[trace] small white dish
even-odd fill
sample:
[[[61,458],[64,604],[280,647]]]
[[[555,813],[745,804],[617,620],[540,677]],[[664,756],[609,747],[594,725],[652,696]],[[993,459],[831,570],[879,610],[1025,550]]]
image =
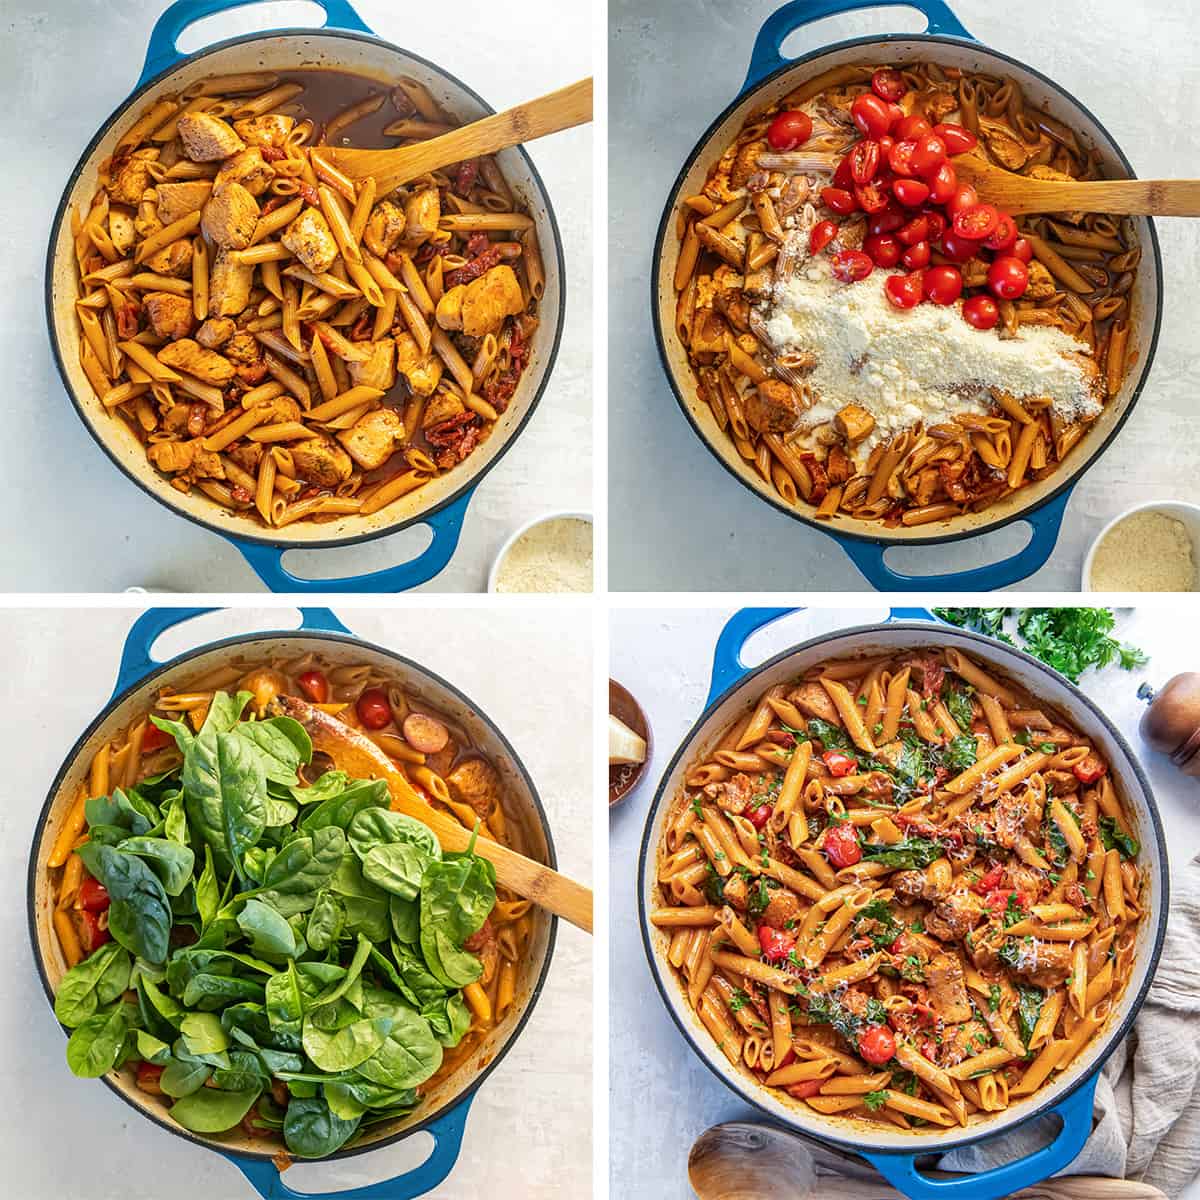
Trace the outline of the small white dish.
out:
[[[1106,524],[1091,544],[1085,557],[1082,570],[1081,587],[1084,592],[1094,592],[1091,582],[1092,566],[1097,549],[1115,526],[1136,513],[1147,511],[1157,511],[1182,523],[1192,541],[1192,555],[1196,570],[1200,575],[1200,505],[1173,501],[1155,501],[1131,507],[1118,515]],[[1200,578],[1192,586],[1200,585]]]
[[[548,513],[535,518],[520,526],[505,542],[496,556],[489,571],[487,585],[487,593],[496,593],[499,574],[502,564],[514,545],[529,532],[536,527],[558,520],[574,519],[585,523],[592,529],[593,519],[591,513],[565,510]],[[593,591],[594,589],[594,564],[593,566]],[[594,542],[593,544],[593,565],[594,563]],[[543,593],[547,594],[567,594],[565,593]]]

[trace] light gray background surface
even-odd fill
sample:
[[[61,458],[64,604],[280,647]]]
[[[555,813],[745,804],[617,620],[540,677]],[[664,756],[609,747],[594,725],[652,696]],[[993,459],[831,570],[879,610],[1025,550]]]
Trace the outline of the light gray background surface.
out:
[[[9,283],[0,293],[0,360],[7,364],[6,434],[0,445],[0,470],[20,525],[10,530],[0,562],[0,591],[120,591],[132,584],[177,591],[252,592],[263,588],[240,554],[223,539],[169,512],[119,473],[79,422],[52,360],[43,315],[43,271],[50,224],[72,167],[101,124],[127,97],[140,73],[151,29],[168,0],[37,0],[0,5],[0,109],[11,116],[0,125],[0,158],[11,166],[0,225],[0,250]],[[482,591],[491,560],[516,527],[548,510],[591,510],[592,230],[592,132],[587,127],[556,135],[529,147],[560,221],[568,274],[566,328],[554,371],[534,416],[517,441],[479,487],[467,514],[457,553],[444,571],[424,587],[432,591]],[[593,72],[589,5],[526,0],[500,18],[489,0],[456,0],[451,20],[439,5],[353,0],[362,18],[379,36],[442,65],[500,110],[581,78]],[[310,579],[360,574],[414,558],[429,542],[428,530],[420,527],[362,546],[288,554],[287,568]],[[213,18],[185,33],[181,48],[193,51],[218,40],[281,25],[320,24],[323,16],[313,5],[270,2]]]
[[[756,1113],[720,1083],[678,1033],[655,987],[645,957],[636,913],[636,865],[647,811],[662,773],[702,710],[709,689],[713,647],[732,610],[690,609],[617,609],[611,614],[611,676],[629,688],[647,714],[654,738],[653,757],[638,788],[610,816],[610,1192],[613,1197],[653,1197],[657,1200],[692,1200],[686,1172],[689,1147],[704,1129],[727,1120],[757,1120]],[[1196,666],[1200,642],[1190,608],[1158,607],[1119,611],[1117,635],[1149,653],[1149,664],[1130,673],[1113,668],[1083,676],[1082,691],[1096,699],[1133,748],[1147,772],[1163,821],[1172,861],[1178,869],[1200,850],[1200,782],[1181,775],[1168,759],[1147,749],[1136,731],[1144,707],[1134,694],[1143,678],[1158,687],[1177,671]],[[752,666],[809,637],[885,618],[886,606],[860,609],[810,609],[774,623],[750,638],[743,660]],[[1200,1200],[1200,1180],[1189,1187],[1182,1200]]]
[[[0,813],[0,941],[8,968],[0,976],[0,1034],[5,1050],[0,1082],[0,1159],[5,1165],[0,1194],[18,1200],[251,1200],[255,1193],[234,1166],[144,1120],[100,1083],[73,1077],[65,1062],[65,1044],[36,974],[27,932],[26,870],[35,822],[55,774],[80,733],[105,706],[114,683],[122,645],[136,610],[3,610],[7,669],[0,683],[0,754],[8,770]],[[488,611],[460,608],[449,611],[344,609],[336,614],[357,636],[413,658],[462,689],[504,732],[531,774],[547,812],[562,871],[588,884],[592,876],[591,760],[590,724],[578,715],[592,712],[591,629],[568,609]],[[457,1200],[466,1196],[529,1200],[590,1196],[592,1117],[591,1055],[592,939],[561,922],[546,985],[527,1026],[473,1100],[459,1162],[430,1200]],[[329,1166],[299,1165],[286,1172],[288,1185],[301,1190],[338,1191],[390,1178],[423,1162],[433,1142],[422,1132],[398,1145]],[[159,659],[232,634],[297,626],[294,609],[250,610],[199,617],[159,638]]]
[[[610,586],[615,590],[850,590],[870,588],[834,541],[773,509],[731,477],[699,440],[677,406],[658,357],[649,316],[650,263],[657,226],[674,178],[700,136],[742,87],[757,30],[779,4],[774,0],[610,0],[610,333]],[[1194,131],[1200,112],[1194,51],[1200,8],[1167,0],[1063,0],[949,1],[967,29],[981,41],[1042,71],[1079,97],[1105,125],[1143,178],[1200,174]],[[1200,499],[1200,454],[1192,421],[1195,288],[1200,259],[1200,225],[1182,220],[1159,220],[1167,298],[1156,360],[1139,404],[1117,439],[1075,488],[1053,558],[1020,588],[1077,591],[1085,550],[1109,518],[1146,499]],[[891,552],[888,564],[907,573],[961,570],[1000,560],[1026,544],[1028,527],[1019,524],[967,542]],[[796,55],[852,36],[924,30],[924,19],[911,9],[897,8],[828,18],[791,36],[783,50]]]

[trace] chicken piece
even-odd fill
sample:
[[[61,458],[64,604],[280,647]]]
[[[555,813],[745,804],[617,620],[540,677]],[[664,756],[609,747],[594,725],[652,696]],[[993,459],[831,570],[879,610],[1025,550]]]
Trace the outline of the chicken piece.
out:
[[[725,811],[735,815],[743,813],[749,805],[753,794],[753,783],[748,775],[738,772],[727,781],[717,782],[706,785],[703,790],[708,797],[713,800]]]
[[[248,306],[255,268],[231,258],[228,251],[221,249],[216,253],[210,272],[209,288],[210,314],[217,316],[237,316]]]
[[[944,120],[949,113],[955,110],[958,106],[957,96],[951,92],[936,90],[922,97],[921,107],[924,111],[926,118],[932,125]]]
[[[337,437],[357,464],[365,470],[373,470],[387,462],[405,437],[405,429],[402,419],[393,409],[383,408],[365,413],[348,429],[338,433]]]
[[[350,477],[353,471],[353,463],[346,451],[329,437],[323,435],[294,443],[290,447],[295,468],[298,476],[321,487],[333,489]]]
[[[182,114],[178,122],[178,134],[187,158],[195,162],[216,162],[227,158],[246,148],[243,140],[226,121],[203,112],[191,112]]]
[[[281,238],[283,245],[297,256],[306,268],[314,274],[321,274],[329,270],[338,254],[337,244],[323,214],[316,209],[307,206],[287,227]]]
[[[295,127],[295,118],[281,114],[271,114],[263,116],[241,119],[234,122],[234,128],[246,144],[282,148],[288,136]]]
[[[803,411],[803,407],[793,388],[781,380],[765,379],[744,396],[744,408],[746,419],[753,428],[764,433],[787,433],[795,428]]]
[[[839,719],[835,708],[827,693],[820,683],[810,682],[799,685],[789,693],[787,699],[793,704],[807,717],[814,717],[837,724]]]
[[[230,340],[236,332],[236,326],[233,320],[227,317],[209,318],[203,322],[196,334],[196,341],[206,348],[215,350]]]
[[[916,505],[921,506],[931,503],[941,485],[941,474],[936,468],[924,468],[918,472],[914,483],[910,483],[910,494],[913,501]]]
[[[405,227],[402,243],[406,250],[412,251],[421,246],[437,230],[441,215],[440,198],[436,188],[425,188],[410,196],[405,205]]]
[[[258,360],[261,355],[261,347],[254,335],[247,332],[238,332],[228,341],[224,351],[225,355],[235,362],[242,365],[248,365]]]
[[[384,258],[404,232],[406,224],[404,211],[392,201],[385,199],[374,206],[364,231],[363,240],[369,249],[379,257]]]
[[[190,473],[195,478],[208,478],[222,480],[226,478],[226,473],[218,453],[204,449],[201,443],[201,439],[196,439],[196,448]]]
[[[906,870],[895,873],[890,882],[897,892],[908,897],[930,901],[939,899],[946,895],[948,888],[938,882],[937,876],[921,870]]]
[[[520,285],[512,268],[505,264],[499,264],[486,272],[483,276],[467,285],[462,304],[462,331],[472,337],[482,337],[489,333],[498,333],[505,317],[522,313],[525,303]]]
[[[446,291],[439,300],[435,312],[435,319],[439,327],[448,331],[460,331],[462,327],[462,306],[467,290],[467,285],[459,284]]]
[[[964,262],[960,269],[962,274],[964,287],[975,288],[985,286],[990,264],[978,255],[974,255]]]
[[[347,370],[353,385],[375,388],[385,392],[392,388],[396,381],[395,356],[395,340],[386,337],[379,342],[367,343],[358,343],[359,346],[367,350],[368,356],[363,362],[347,362]]]
[[[850,404],[843,407],[834,417],[833,424],[838,433],[850,444],[854,444],[866,438],[875,428],[875,419],[867,410],[856,404]]]
[[[1055,294],[1059,289],[1048,269],[1035,259],[1027,263],[1028,277],[1028,286],[1025,293],[1025,298],[1036,300],[1046,299]]]
[[[498,943],[489,917],[485,919],[480,929],[465,939],[462,948],[477,956],[481,962],[482,972],[479,982],[485,987],[492,981],[499,963]]]
[[[457,396],[447,392],[442,392],[433,396],[425,408],[422,419],[422,428],[427,430],[466,411],[465,406]]]
[[[748,299],[739,292],[721,291],[714,297],[714,306],[726,319],[731,326],[744,334],[749,328],[750,306]]]
[[[194,319],[191,299],[164,292],[149,292],[143,298],[143,307],[155,334],[159,337],[168,338],[174,341],[187,336],[191,332]]]
[[[749,894],[747,882],[744,876],[735,873],[727,876],[721,889],[721,895],[724,902],[740,910],[746,910]]]
[[[993,807],[994,839],[1001,846],[1012,849],[1024,834],[1028,810],[1024,797],[1007,790],[1000,795]]]
[[[144,265],[146,269],[160,275],[176,278],[190,277],[194,251],[190,238],[181,238],[146,259]]]
[[[428,396],[433,393],[442,377],[443,367],[440,357],[431,350],[428,354],[422,355],[415,339],[410,333],[405,332],[395,337],[396,353],[396,365],[398,372],[404,376],[415,395]]]
[[[835,444],[830,447],[825,467],[830,485],[836,485],[843,484],[849,481],[855,473],[855,466],[843,447],[839,444]]]
[[[727,346],[726,340],[729,330],[728,324],[723,316],[709,308],[697,309],[690,342],[691,349],[696,355],[725,353]]]
[[[1021,938],[1016,941],[1017,948],[1013,970],[1036,986],[1044,988],[1052,988],[1063,984],[1072,969],[1072,946],[1067,943],[1041,941],[1031,938]]]
[[[446,778],[456,798],[468,804],[481,818],[486,819],[500,799],[500,780],[495,768],[483,758],[471,758],[458,765]]]
[[[960,940],[977,925],[985,910],[983,898],[961,885],[952,889],[949,894],[935,903],[932,911],[926,915],[924,922],[926,933],[945,942],[955,942]]]
[[[937,1047],[936,1061],[943,1067],[953,1066],[979,1053],[981,1049],[989,1045],[992,1037],[991,1032],[987,1025],[977,1018],[972,1017],[961,1022],[947,1026],[942,1032],[942,1038]]]
[[[158,219],[164,226],[203,208],[213,190],[213,182],[206,180],[180,182],[163,182],[158,184],[156,188]]]
[[[157,160],[159,152],[156,148],[136,151],[127,158],[114,163],[115,173],[107,189],[112,202],[137,207],[146,191],[151,185],[149,170],[149,162]]]
[[[776,929],[784,929],[795,926],[802,914],[803,908],[799,899],[793,892],[780,888],[770,890],[770,899],[760,918],[761,923]]]
[[[214,189],[219,190],[226,184],[236,182],[246,189],[252,197],[258,197],[268,188],[275,176],[275,169],[264,160],[260,149],[256,146],[251,146],[235,155],[223,164],[214,181]]]
[[[925,971],[929,1002],[946,1024],[957,1024],[970,1020],[972,1016],[972,1010],[966,990],[962,965],[956,956],[948,953],[939,953],[932,958]]]
[[[302,418],[302,411],[297,401],[290,396],[284,394],[261,403],[268,413],[267,423],[299,422]]]
[[[201,226],[203,233],[211,242],[220,247],[237,250],[246,248],[250,243],[259,215],[259,205],[247,189],[237,182],[230,182],[214,189],[203,210]]]
[[[758,171],[758,155],[768,152],[769,148],[765,140],[756,140],[745,144],[737,152],[730,170],[729,183],[732,188],[737,189],[745,186],[750,177]]]
[[[984,126],[981,130],[982,141],[993,158],[1006,170],[1017,171],[1024,167],[1030,156],[1030,150],[1015,138],[997,128],[991,128]]]
[[[122,208],[111,208],[108,217],[108,231],[110,239],[115,247],[122,255],[126,254],[131,250],[136,239],[136,224],[133,214]]]
[[[266,448],[264,444],[245,440],[239,440],[224,451],[239,467],[251,474],[256,475]]]
[[[180,442],[174,441],[163,441],[164,442],[151,443],[147,449],[147,456],[158,469],[168,474],[172,474],[187,470],[191,467],[199,443],[195,441]],[[187,406],[177,406],[183,408]]]
[[[165,365],[193,375],[204,382],[219,386],[227,385],[234,378],[234,366],[229,360],[214,351],[204,348],[191,338],[184,338],[161,348],[157,353],[158,360]]]

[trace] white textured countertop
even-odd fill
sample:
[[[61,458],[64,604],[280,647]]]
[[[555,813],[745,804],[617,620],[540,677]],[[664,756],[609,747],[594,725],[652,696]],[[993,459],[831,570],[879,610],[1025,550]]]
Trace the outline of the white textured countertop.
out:
[[[690,1146],[703,1130],[722,1121],[761,1119],[721,1083],[689,1048],[670,1019],[649,973],[638,926],[635,871],[646,815],[661,774],[703,709],[708,692],[714,643],[733,610],[689,609],[617,609],[611,617],[611,676],[629,689],[647,713],[654,739],[653,757],[642,784],[610,817],[610,1145],[610,1192],[613,1197],[654,1197],[658,1200],[692,1200],[685,1169]],[[1137,725],[1145,706],[1134,695],[1143,678],[1158,687],[1178,671],[1200,666],[1200,643],[1191,612],[1180,607],[1159,607],[1119,611],[1117,635],[1151,655],[1148,665],[1128,673],[1115,668],[1084,674],[1081,689],[1096,700],[1133,747],[1147,773],[1160,811],[1173,863],[1180,866],[1200,850],[1200,782],[1184,776],[1164,757],[1149,750],[1138,736]],[[792,644],[841,628],[883,620],[886,607],[811,610],[783,618],[752,638],[744,661],[755,665]],[[1184,1200],[1200,1200],[1199,1180],[1186,1191]]]
[[[6,765],[5,801],[0,807],[0,937],[10,967],[0,977],[0,1033],[5,1049],[0,1082],[0,1159],[5,1165],[0,1194],[32,1200],[84,1197],[93,1200],[252,1200],[255,1194],[235,1166],[144,1121],[100,1083],[73,1078],[64,1060],[65,1041],[44,996],[29,949],[24,884],[33,829],[49,786],[76,738],[107,703],[133,610],[4,610],[6,670],[0,683],[0,755]],[[484,629],[475,609],[337,612],[342,622],[363,638],[411,657],[460,687],[502,728],[535,781],[550,822],[562,871],[588,884],[592,875],[591,746],[577,719],[592,708],[590,627],[565,610],[491,611]],[[522,1034],[476,1094],[468,1119],[461,1157],[444,1185],[427,1194],[433,1200],[486,1196],[501,1200],[536,1200],[590,1195],[592,1108],[591,1069],[592,939],[560,921],[555,952],[543,993]],[[288,1171],[287,1182],[294,1188],[341,1190],[386,1179],[418,1165],[427,1156],[430,1138],[423,1133],[390,1148],[328,1166],[300,1165]],[[200,618],[162,637],[163,658],[232,634],[298,625],[294,609],[229,611]]]
[[[102,122],[126,99],[140,73],[151,28],[168,0],[34,0],[0,7],[0,100],[11,118],[0,124],[0,159],[11,165],[0,224],[0,255],[9,283],[0,293],[0,360],[6,364],[6,431],[0,446],[0,474],[11,498],[7,511],[21,513],[20,535],[8,537],[0,565],[0,591],[120,591],[132,584],[176,591],[253,592],[263,587],[237,551],[221,538],[174,515],[140,491],[110,463],[77,418],[51,357],[43,313],[43,273],[49,226],[70,170]],[[549,510],[592,510],[591,466],[592,262],[593,132],[583,127],[540,141],[529,150],[550,194],[562,233],[568,276],[566,325],[554,372],[532,420],[471,500],[456,555],[426,591],[482,591],[492,558],[517,526]],[[450,20],[436,5],[396,5],[389,0],[353,0],[362,18],[379,36],[446,67],[500,110],[592,73],[592,38],[587,6],[532,0],[502,14],[488,0],[457,0]],[[418,528],[367,545],[288,555],[289,569],[318,578],[362,574],[408,560],[425,548],[429,532]],[[321,12],[312,5],[274,3],[244,8],[206,22],[207,36],[183,41],[186,49],[276,25],[321,24]]]
[[[649,318],[649,271],[655,233],[672,181],[701,133],[741,88],[758,28],[779,5],[775,0],[610,0],[610,450],[610,584],[614,590],[856,590],[870,587],[834,541],[773,509],[728,475],[691,429],[677,406],[659,359]],[[1120,0],[1015,0],[999,5],[983,0],[950,0],[951,7],[977,39],[1048,74],[1096,113],[1143,177],[1195,176],[1200,171],[1194,134],[1200,107],[1194,81],[1195,6],[1155,0],[1132,5]],[[1114,443],[1084,476],[1071,497],[1056,550],[1045,567],[1018,586],[1041,591],[1077,590],[1085,550],[1107,521],[1136,502],[1158,499],[1196,500],[1200,493],[1193,414],[1194,296],[1200,265],[1200,224],[1183,220],[1159,220],[1167,297],[1156,359],[1138,406]],[[905,572],[962,570],[1006,558],[1026,543],[1027,528],[1019,524],[972,541],[892,552],[888,564]],[[784,49],[796,55],[847,37],[924,29],[924,19],[901,7],[827,19],[793,36]]]

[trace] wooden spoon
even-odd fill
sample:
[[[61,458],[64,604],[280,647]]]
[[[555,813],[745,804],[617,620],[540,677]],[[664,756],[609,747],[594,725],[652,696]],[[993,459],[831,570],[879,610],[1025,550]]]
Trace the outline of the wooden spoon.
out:
[[[748,1122],[730,1122],[707,1129],[691,1147],[688,1166],[689,1182],[701,1200],[842,1200],[904,1200],[903,1195],[884,1183],[823,1173],[818,1176],[816,1164],[807,1143],[796,1134],[768,1125]],[[1052,1179],[1013,1194],[1010,1200],[1168,1200],[1163,1192],[1145,1183],[1098,1177],[1076,1176]]]
[[[471,842],[472,832],[430,806],[413,787],[404,774],[374,742],[336,718],[296,697],[279,697],[279,710],[298,721],[308,732],[315,750],[328,755],[335,767],[358,779],[382,779],[388,784],[393,809],[424,823],[433,831],[444,850],[463,852]],[[593,926],[593,893],[576,882],[500,844],[481,837],[475,841],[474,852],[494,863],[498,883],[591,934]]]
[[[443,167],[497,151],[591,121],[593,113],[592,77],[432,139],[407,146],[383,149],[322,147],[321,151],[336,167],[355,180],[374,175],[378,194],[382,195],[408,181]]]

